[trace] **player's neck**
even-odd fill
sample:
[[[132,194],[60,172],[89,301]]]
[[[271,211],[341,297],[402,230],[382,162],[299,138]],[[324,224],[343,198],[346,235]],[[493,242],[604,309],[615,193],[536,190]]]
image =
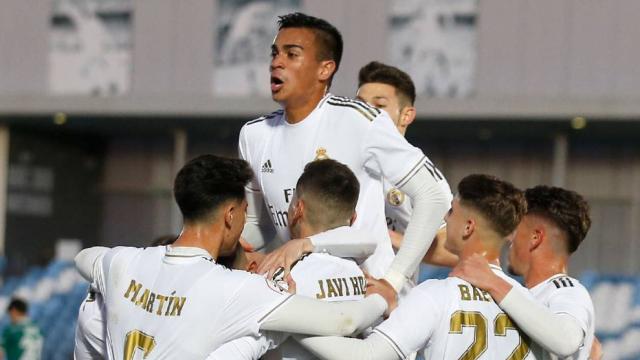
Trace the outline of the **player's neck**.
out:
[[[564,257],[556,257],[550,258],[532,258],[528,273],[524,277],[526,288],[532,288],[553,276],[559,274],[567,274],[568,268],[568,259]]]
[[[500,266],[500,246],[493,246],[494,242],[492,241],[483,241],[476,237],[471,237],[467,242],[462,249],[461,253],[459,255],[460,261],[464,260],[475,254],[481,255],[491,264]],[[496,241],[495,244],[500,243]]]
[[[180,235],[173,245],[175,247],[194,247],[204,249],[210,254],[213,259],[217,259],[222,245],[222,233],[216,230],[216,227],[209,225],[185,225]]]
[[[286,117],[286,121],[291,124],[295,124],[300,122],[307,118],[314,110],[325,95],[325,93],[317,91],[309,97],[308,97],[301,101],[292,100],[283,105],[285,111]]]

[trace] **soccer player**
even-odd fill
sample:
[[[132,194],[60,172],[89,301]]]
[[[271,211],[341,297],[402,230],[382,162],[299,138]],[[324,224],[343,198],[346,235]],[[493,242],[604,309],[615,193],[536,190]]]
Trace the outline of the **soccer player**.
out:
[[[263,277],[242,271],[231,271],[216,263],[217,258],[234,252],[245,222],[246,202],[244,188],[253,175],[249,166],[244,160],[222,158],[211,155],[203,155],[191,161],[180,170],[174,182],[174,195],[184,219],[183,230],[173,246],[142,248],[121,247],[110,249],[96,247],[83,250],[76,256],[76,268],[103,295],[107,314],[108,358],[132,359],[135,352],[140,351],[145,357],[151,354],[156,358],[203,359],[222,344],[244,336],[258,336],[260,330],[307,333],[353,333],[366,327],[383,313],[394,296],[392,291],[386,292],[386,299],[376,294],[359,301],[340,303],[329,303],[283,293]]]
[[[323,359],[403,359],[413,351],[421,350],[425,359],[532,359],[527,344],[507,315],[503,313],[489,294],[456,277],[450,277],[444,280],[428,280],[416,286],[383,323],[376,327],[371,335],[364,340],[334,337],[323,337],[307,338],[302,341]],[[503,273],[498,265],[501,248],[514,231],[524,213],[526,205],[522,192],[509,183],[484,175],[469,175],[458,184],[458,192],[446,217],[447,248],[464,260],[476,253],[482,254],[491,265],[492,272],[511,283],[516,283]]]
[[[538,186],[525,191],[528,208],[527,213],[518,228],[516,237],[511,243],[509,254],[510,268],[514,274],[523,276],[525,284],[535,299],[523,296],[512,284],[494,276],[487,269],[486,263],[478,257],[471,258],[461,263],[454,273],[481,288],[486,289],[525,334],[533,340],[532,350],[538,359],[588,359],[594,339],[595,319],[593,304],[587,290],[575,279],[567,275],[569,257],[577,249],[589,230],[591,222],[587,202],[577,193],[557,187]]]
[[[278,33],[271,47],[272,60],[270,67],[272,98],[283,108],[271,114],[246,123],[240,132],[239,143],[239,155],[250,163],[257,176],[248,188],[248,221],[243,237],[259,250],[267,241],[263,233],[265,225],[274,224],[280,239],[287,241],[287,211],[293,195],[296,181],[307,163],[316,159],[331,158],[346,164],[356,175],[360,183],[360,194],[357,208],[358,216],[353,227],[370,230],[374,235],[375,251],[364,264],[365,270],[376,277],[384,277],[398,292],[412,274],[429,247],[449,204],[448,185],[442,174],[420,150],[410,145],[394,128],[393,123],[386,113],[359,101],[332,95],[328,92],[332,79],[339,66],[342,52],[342,38],[337,29],[324,20],[299,13],[280,16]],[[405,240],[395,259],[386,227],[381,180],[384,176],[411,198],[414,209],[411,221],[405,234]],[[286,268],[306,250],[326,250],[337,256],[351,256],[341,251],[346,247],[352,250],[361,246],[348,237],[332,242],[323,237],[315,237],[287,243],[268,257],[260,269],[273,271],[282,266]],[[261,218],[264,212],[271,220]]]
[[[334,160],[326,159],[308,163],[296,185],[296,189],[288,211],[288,225],[292,238],[305,238],[332,229],[343,227],[348,229],[356,216],[355,210],[359,192],[358,180],[348,167]],[[324,253],[311,253],[303,256],[291,269],[291,275],[296,287],[296,294],[326,301],[342,301],[357,300],[364,297],[366,284],[365,276],[354,260],[340,258]],[[215,352],[209,359],[248,359],[257,358],[271,346],[268,339],[245,338],[226,344]],[[233,259],[226,259],[232,268],[255,272],[265,255],[257,252],[246,252],[239,246]],[[298,344],[294,339],[290,338],[278,348],[283,359],[310,359],[315,358]]]
[[[409,75],[398,68],[375,61],[373,61],[359,69],[357,98],[379,109],[386,111],[401,135],[405,136],[409,126],[415,120],[416,112],[414,105],[416,94],[414,83]],[[393,247],[397,250],[400,246],[412,213],[411,202],[404,193],[395,187],[385,178],[383,182],[383,192],[385,196],[385,210],[386,220]],[[446,238],[444,227],[441,227],[426,255],[424,261],[435,265],[454,266],[457,262],[457,257],[444,249]]]
[[[90,287],[87,296],[80,305],[75,335],[74,360],[95,360],[107,358],[106,342],[106,318],[103,298],[101,294],[94,289]],[[152,242],[150,246],[162,246],[172,244],[176,239],[176,235],[167,235],[159,237]]]
[[[28,309],[28,305],[24,300],[13,298],[8,305],[7,310],[10,319],[10,323],[3,331],[0,340],[0,349],[3,350],[4,354],[0,350],[0,358],[7,360],[40,360],[42,355],[43,340],[39,328],[27,317]]]

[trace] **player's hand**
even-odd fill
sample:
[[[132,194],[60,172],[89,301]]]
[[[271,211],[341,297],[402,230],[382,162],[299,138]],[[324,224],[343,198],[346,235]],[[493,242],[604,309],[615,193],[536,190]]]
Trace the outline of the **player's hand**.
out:
[[[598,338],[594,337],[589,357],[589,360],[599,360],[603,359],[603,353],[601,344]]]
[[[493,272],[490,267],[488,262],[484,256],[478,254],[474,254],[469,257],[460,261],[450,274],[450,276],[458,277],[483,290],[490,291],[495,282],[497,276]]]
[[[289,272],[292,264],[303,256],[305,253],[312,252],[313,246],[308,238],[303,239],[297,239],[291,240],[272,252],[266,255],[257,270],[257,273],[262,274],[268,274],[267,278],[272,278],[274,272],[279,268],[283,268],[285,272],[285,278]]]
[[[397,294],[394,288],[390,283],[383,279],[376,279],[372,277],[365,273],[367,279],[366,296],[369,296],[375,294],[379,294],[384,298],[388,305],[387,309],[385,312],[385,317],[388,317],[391,312],[397,307]]]

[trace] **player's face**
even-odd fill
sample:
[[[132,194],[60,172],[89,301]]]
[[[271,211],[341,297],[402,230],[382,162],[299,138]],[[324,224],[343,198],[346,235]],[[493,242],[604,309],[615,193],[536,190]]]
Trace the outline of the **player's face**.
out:
[[[401,131],[399,124],[402,107],[395,88],[390,85],[382,83],[366,83],[359,88],[356,97],[379,109],[385,110],[393,121],[396,126]]]
[[[450,209],[445,216],[446,228],[446,237],[445,248],[455,254],[459,254],[463,246],[464,228],[466,224],[466,220],[464,208],[460,204],[460,199],[456,196],[452,201]]]
[[[317,61],[317,48],[313,31],[305,28],[286,28],[279,31],[271,47],[271,62],[270,66],[271,84],[271,92],[273,100],[284,106],[289,105],[301,105],[313,98],[313,94],[318,91],[324,91],[324,86],[319,81],[319,76],[321,61]]]
[[[509,254],[509,271],[513,274],[520,275],[524,275],[528,270],[530,262],[530,255],[529,246],[531,237],[535,234],[530,220],[525,216],[516,229],[516,233],[513,239],[510,243]]]

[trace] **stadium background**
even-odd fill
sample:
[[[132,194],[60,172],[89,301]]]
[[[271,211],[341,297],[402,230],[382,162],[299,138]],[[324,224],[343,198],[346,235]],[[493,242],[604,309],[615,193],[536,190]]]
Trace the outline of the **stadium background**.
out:
[[[171,178],[187,159],[205,152],[235,156],[238,129],[246,121],[277,108],[266,93],[269,45],[277,12],[294,8],[329,20],[342,31],[346,50],[331,92],[348,96],[355,94],[357,69],[372,59],[409,67],[420,86],[417,104],[418,120],[408,129],[408,141],[425,150],[454,186],[463,176],[474,172],[493,173],[523,188],[541,183],[565,186],[586,195],[592,206],[593,227],[587,239],[572,259],[571,273],[588,284],[596,305],[598,334],[603,342],[607,359],[640,359],[640,93],[640,49],[635,45],[640,32],[636,24],[640,3],[634,0],[479,0],[230,1],[116,0],[1,0],[0,7],[0,245],[4,281],[0,294],[0,310],[15,292],[33,302],[32,315],[46,331],[46,358],[67,359],[77,306],[86,288],[67,263],[74,246],[144,245],[157,236],[178,232],[180,219],[171,199]],[[427,39],[406,24],[433,24]],[[425,47],[436,54],[416,58]],[[436,269],[425,269],[425,273],[444,274]]]

